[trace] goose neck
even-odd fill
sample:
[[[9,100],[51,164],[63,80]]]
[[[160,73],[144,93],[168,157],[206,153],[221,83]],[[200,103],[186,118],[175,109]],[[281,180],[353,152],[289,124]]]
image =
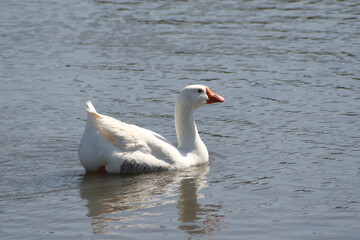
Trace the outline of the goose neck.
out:
[[[186,152],[189,152],[195,149],[199,140],[201,141],[199,136],[194,118],[194,113],[195,109],[179,100],[177,100],[175,108],[175,123],[179,149],[180,149]]]

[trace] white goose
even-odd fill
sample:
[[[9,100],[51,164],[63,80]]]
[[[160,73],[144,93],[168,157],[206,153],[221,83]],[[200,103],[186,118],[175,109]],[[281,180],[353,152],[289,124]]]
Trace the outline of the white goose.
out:
[[[94,172],[126,173],[143,172],[173,169],[179,169],[208,162],[208,152],[206,147],[199,136],[194,117],[194,111],[203,105],[218,102],[225,102],[224,98],[211,91],[208,86],[198,85],[190,85],[183,89],[176,100],[174,117],[178,142],[178,148],[169,143],[165,138],[158,134],[149,130],[133,125],[125,123],[108,116],[97,113],[91,102],[87,102],[87,109],[88,115],[85,129],[78,152],[81,163],[87,171]]]

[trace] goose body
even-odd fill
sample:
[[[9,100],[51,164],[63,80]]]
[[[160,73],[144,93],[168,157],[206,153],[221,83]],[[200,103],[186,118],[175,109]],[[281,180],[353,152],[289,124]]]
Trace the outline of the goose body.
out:
[[[154,132],[141,127],[123,122],[108,116],[97,113],[91,102],[86,102],[88,115],[84,133],[80,145],[78,152],[81,163],[87,171],[93,172],[128,173],[155,171],[173,169],[180,169],[208,162],[208,152],[198,133],[194,117],[195,110],[204,105],[219,102],[224,102],[225,99],[211,91],[208,87],[201,85],[191,85],[184,88],[179,95],[176,101],[174,114],[176,131],[178,140],[178,148],[173,145],[160,135]]]

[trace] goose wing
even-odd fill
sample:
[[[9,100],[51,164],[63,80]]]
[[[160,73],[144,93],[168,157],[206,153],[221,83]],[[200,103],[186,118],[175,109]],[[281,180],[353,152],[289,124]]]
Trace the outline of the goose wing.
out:
[[[125,123],[111,117],[96,113],[89,112],[89,116],[96,126],[98,134],[111,146],[112,151],[106,155],[105,165],[107,172],[140,172],[166,169],[170,168],[172,163],[181,156],[177,148],[170,143],[162,136],[150,130],[134,125]]]

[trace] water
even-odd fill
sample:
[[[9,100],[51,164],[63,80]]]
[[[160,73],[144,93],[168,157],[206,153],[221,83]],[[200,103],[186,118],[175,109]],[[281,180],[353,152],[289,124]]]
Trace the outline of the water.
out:
[[[0,1],[0,77],[1,81],[0,96],[0,233],[2,239],[307,239],[357,239],[360,233],[360,70],[360,6],[358,1],[119,1],[82,1],[78,0],[56,1],[19,1]],[[204,83],[226,98],[227,102],[205,107],[196,114],[198,127],[210,153],[210,164],[181,171],[129,176],[86,174],[78,161],[77,149],[85,124],[85,100],[91,100],[99,112],[151,129],[176,142],[172,118],[174,101],[179,90],[191,83]]]

